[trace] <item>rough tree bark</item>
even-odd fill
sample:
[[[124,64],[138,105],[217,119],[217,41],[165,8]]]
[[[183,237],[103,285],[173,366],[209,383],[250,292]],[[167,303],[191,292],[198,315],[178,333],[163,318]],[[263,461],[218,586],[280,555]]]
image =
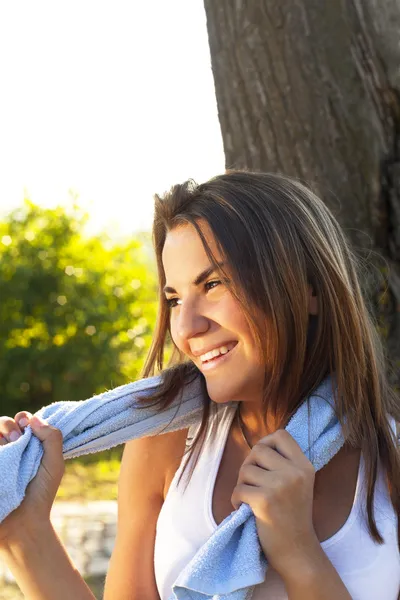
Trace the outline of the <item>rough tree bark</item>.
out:
[[[369,267],[362,284],[379,324],[392,365],[391,382],[400,390],[400,68],[400,0],[338,0],[332,3],[313,0],[204,0],[217,101],[227,167],[277,172],[294,176],[311,185],[334,212],[359,255],[367,260]]]

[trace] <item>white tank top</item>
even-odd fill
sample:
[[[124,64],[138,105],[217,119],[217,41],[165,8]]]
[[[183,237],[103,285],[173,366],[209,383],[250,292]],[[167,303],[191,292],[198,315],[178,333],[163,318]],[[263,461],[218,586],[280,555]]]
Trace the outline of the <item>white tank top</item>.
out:
[[[161,600],[168,600],[172,592],[172,587],[179,574],[217,528],[212,512],[212,500],[214,487],[221,460],[236,407],[231,405],[219,405],[212,417],[211,423],[219,413],[218,433],[210,440],[211,425],[187,489],[182,494],[191,465],[190,462],[178,488],[176,484],[186,459],[185,455],[172,481],[157,521],[154,560],[156,583]],[[377,526],[386,543],[377,545],[370,536],[364,518],[363,504],[364,461],[361,456],[354,502],[350,514],[343,527],[330,538],[322,542],[321,546],[345,584],[353,600],[397,600],[400,587],[400,556],[397,543],[397,516],[391,504],[381,468],[378,473],[374,503]],[[288,600],[282,578],[269,566],[265,581],[255,587],[252,600]],[[188,440],[196,434],[196,425],[189,429]]]

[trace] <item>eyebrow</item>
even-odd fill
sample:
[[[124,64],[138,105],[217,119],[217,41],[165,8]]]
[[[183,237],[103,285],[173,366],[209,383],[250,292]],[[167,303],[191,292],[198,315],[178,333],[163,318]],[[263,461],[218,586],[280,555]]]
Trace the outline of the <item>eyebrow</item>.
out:
[[[216,269],[217,268],[212,265],[210,265],[210,266],[201,272],[195,279],[192,283],[193,285],[197,286],[204,282]],[[163,290],[165,294],[166,293],[177,293],[175,289],[169,286],[165,286]],[[224,266],[225,262],[219,262],[216,264],[220,267]]]

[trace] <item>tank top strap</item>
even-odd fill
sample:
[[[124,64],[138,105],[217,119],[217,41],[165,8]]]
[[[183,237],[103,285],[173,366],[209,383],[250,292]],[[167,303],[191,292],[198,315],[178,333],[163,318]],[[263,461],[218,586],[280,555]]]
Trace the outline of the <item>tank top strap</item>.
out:
[[[186,439],[186,448],[192,445],[192,443],[198,432],[201,424],[201,420],[199,423],[197,423],[190,425],[188,431]]]
[[[210,409],[210,418],[207,431],[207,440],[208,440],[212,431],[219,428],[224,420],[229,419],[233,410],[236,410],[237,406],[237,402],[230,402],[222,404],[219,404],[212,402]],[[189,447],[200,430],[201,424],[201,419],[198,422],[190,425],[188,431],[186,442],[186,447]]]

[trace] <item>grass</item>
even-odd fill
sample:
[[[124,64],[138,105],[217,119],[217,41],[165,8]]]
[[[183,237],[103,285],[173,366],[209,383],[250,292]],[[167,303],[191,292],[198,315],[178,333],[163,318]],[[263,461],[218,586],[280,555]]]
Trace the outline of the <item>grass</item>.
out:
[[[119,446],[113,449],[92,455],[83,456],[65,461],[65,472],[61,484],[57,493],[56,500],[81,502],[100,500],[117,500],[117,496],[118,482],[123,446]]]

